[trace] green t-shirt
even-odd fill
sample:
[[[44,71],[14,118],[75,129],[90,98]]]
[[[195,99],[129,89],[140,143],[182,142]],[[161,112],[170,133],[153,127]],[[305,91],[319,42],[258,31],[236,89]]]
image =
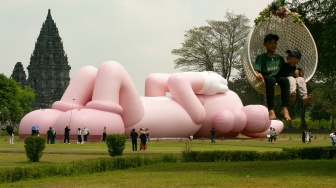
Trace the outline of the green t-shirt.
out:
[[[277,54],[272,58],[270,57],[265,53],[258,55],[254,64],[253,65],[254,70],[255,70],[259,71],[262,75],[273,76],[277,75],[280,69],[281,65],[285,63],[285,61],[283,57]]]

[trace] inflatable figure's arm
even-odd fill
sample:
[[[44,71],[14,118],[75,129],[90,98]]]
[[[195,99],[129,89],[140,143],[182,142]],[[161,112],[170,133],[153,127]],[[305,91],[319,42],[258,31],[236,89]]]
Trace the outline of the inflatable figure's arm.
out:
[[[228,84],[226,79],[214,72],[208,71],[204,72],[200,72],[197,74],[201,74],[203,78],[204,81],[202,89],[199,91],[195,92],[196,94],[213,95],[217,94],[218,93],[225,93],[229,90],[227,84]]]
[[[187,73],[176,73],[170,76],[168,80],[168,87],[173,97],[188,113],[192,119],[196,124],[200,124],[203,122],[206,115],[205,109],[195,94],[213,95],[219,93],[225,93],[228,89],[226,80],[217,74],[213,72],[189,72]]]

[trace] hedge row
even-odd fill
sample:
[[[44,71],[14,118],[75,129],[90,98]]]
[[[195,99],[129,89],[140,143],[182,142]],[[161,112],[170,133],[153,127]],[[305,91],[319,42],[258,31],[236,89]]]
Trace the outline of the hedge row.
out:
[[[71,163],[49,164],[35,166],[31,166],[10,168],[4,168],[0,169],[0,182],[14,182],[26,179],[35,179],[53,176],[66,176],[88,174],[99,172],[113,171],[115,170],[133,168],[139,167],[143,165],[158,164],[156,163],[168,162],[175,163],[180,160],[183,162],[204,162],[227,161],[268,161],[302,159],[336,159],[336,148],[330,147],[310,147],[308,148],[298,148],[284,149],[280,152],[268,152],[246,151],[182,151],[182,159],[174,154],[166,154],[147,156],[122,156],[110,158],[102,158],[79,161],[75,161]]]
[[[298,148],[284,149],[280,152],[268,152],[246,151],[184,151],[182,154],[182,158],[183,162],[205,162],[228,161],[270,161],[283,160],[306,159],[336,159],[336,148],[328,147],[311,147],[309,148]]]
[[[92,159],[88,160],[75,161],[71,163],[49,164],[44,165],[20,167],[10,168],[4,168],[0,169],[0,182],[14,182],[26,179],[36,179],[48,177],[53,176],[69,176],[74,175],[89,174],[99,172],[113,171],[116,170],[134,168],[139,167],[143,165],[147,165],[165,162],[177,162],[178,160],[177,156],[172,154],[165,154],[157,156],[148,156],[142,157],[138,155],[136,156],[121,157],[105,158]]]

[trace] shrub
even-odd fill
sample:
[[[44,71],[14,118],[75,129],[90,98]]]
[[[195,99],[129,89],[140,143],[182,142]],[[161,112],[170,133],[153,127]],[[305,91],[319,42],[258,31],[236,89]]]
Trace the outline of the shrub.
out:
[[[159,159],[163,162],[172,163],[176,163],[178,160],[177,156],[173,154],[164,154],[159,157],[162,159]]]
[[[106,139],[106,143],[108,148],[109,155],[113,157],[116,156],[121,156],[125,148],[126,142],[126,136],[123,134],[110,134],[112,135],[107,135]]]
[[[328,147],[311,147],[307,148],[284,148],[282,152],[283,153],[287,156],[288,159],[332,159],[336,157],[336,148]]]
[[[34,162],[38,162],[42,156],[43,152],[41,152],[45,149],[45,145],[46,141],[45,137],[33,136],[28,136],[27,138],[26,136],[24,143],[25,143],[24,148],[25,146],[26,155],[29,161]]]

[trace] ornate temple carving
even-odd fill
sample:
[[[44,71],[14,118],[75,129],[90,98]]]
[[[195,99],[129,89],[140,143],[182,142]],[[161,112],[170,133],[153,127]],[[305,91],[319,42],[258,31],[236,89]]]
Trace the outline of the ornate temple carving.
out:
[[[27,81],[27,77],[25,71],[21,62],[17,62],[12,73],[11,78],[15,80],[16,82],[20,83],[22,88],[24,88],[24,87],[29,85],[29,83]]]
[[[39,35],[35,44],[35,48],[30,58],[30,62],[27,68],[28,72],[28,84],[32,87],[35,92],[36,98],[32,105],[32,109],[47,108],[51,106],[54,101],[60,100],[70,81],[69,73],[71,68],[68,62],[68,59],[63,47],[63,43],[58,31],[56,24],[52,18],[51,13],[49,8],[48,13],[46,20],[43,24]]]

